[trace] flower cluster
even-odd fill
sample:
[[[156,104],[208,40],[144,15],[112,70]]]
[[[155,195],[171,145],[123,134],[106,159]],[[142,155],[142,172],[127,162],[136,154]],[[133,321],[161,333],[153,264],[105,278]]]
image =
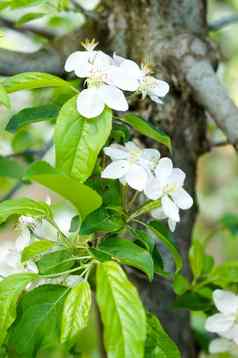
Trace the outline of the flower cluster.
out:
[[[101,51],[94,50],[98,43],[86,41],[83,45],[86,51],[78,51],[71,54],[66,61],[64,69],[68,72],[74,71],[77,77],[86,79],[87,88],[81,91],[77,100],[77,108],[80,114],[87,118],[91,118],[96,117],[102,113],[105,106],[118,111],[128,111],[128,103],[123,91],[142,93],[143,99],[148,95],[154,102],[161,103],[160,98],[165,96],[169,90],[169,85],[164,81],[159,80],[151,76],[151,71],[148,66],[142,66],[141,68],[133,61],[114,55],[113,58]]]
[[[4,277],[13,274],[23,272],[32,272],[37,273],[38,271],[37,267],[34,262],[29,261],[26,265],[21,262],[21,254],[25,247],[29,245],[31,241],[31,235],[30,228],[35,227],[38,223],[34,218],[23,216],[19,217],[19,222],[18,229],[20,230],[20,234],[14,243],[7,247],[3,247],[1,251],[0,262],[0,277]]]
[[[116,144],[104,148],[104,153],[111,158],[112,162],[103,170],[101,174],[103,178],[119,179],[122,184],[127,184],[132,188],[138,191],[143,191],[147,198],[153,200],[161,199],[161,207],[152,211],[152,217],[160,219],[168,219],[169,226],[172,232],[175,230],[176,223],[180,221],[179,209],[185,210],[190,208],[194,202],[191,197],[183,188],[185,178],[185,174],[180,168],[174,168],[171,159],[167,158],[160,158],[160,151],[153,149],[143,149],[132,142],[128,142],[124,146]]]
[[[238,356],[238,296],[232,292],[218,289],[213,292],[213,300],[215,305],[219,312],[209,317],[206,321],[205,326],[206,330],[213,333],[217,333],[222,338],[218,338],[212,341],[210,345],[209,349],[211,353],[218,353],[229,352],[233,355]]]

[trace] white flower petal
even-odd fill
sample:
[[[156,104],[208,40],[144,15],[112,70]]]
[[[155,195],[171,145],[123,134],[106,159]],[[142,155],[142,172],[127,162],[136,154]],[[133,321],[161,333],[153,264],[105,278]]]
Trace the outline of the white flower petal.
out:
[[[144,190],[148,179],[148,175],[146,171],[142,166],[136,164],[132,164],[134,165],[131,165],[128,172],[125,177],[126,181],[130,187],[134,189],[139,191],[143,191]]]
[[[121,90],[113,86],[105,85],[99,88],[101,97],[106,105],[110,108],[119,111],[127,111],[128,109],[128,104],[126,98]]]
[[[223,336],[223,337],[234,340],[235,343],[238,344],[238,324],[233,324],[229,329],[224,332],[219,333]]]
[[[161,185],[165,185],[166,184],[168,179],[172,172],[173,166],[171,159],[165,157],[161,159],[160,159],[158,164],[155,170],[155,173],[161,184]]]
[[[171,174],[168,179],[168,184],[173,185],[178,188],[183,186],[184,184],[185,179],[186,175],[185,174],[181,169],[177,168],[173,168]]]
[[[110,145],[112,146],[106,147],[104,149],[104,153],[108,156],[113,160],[117,160],[128,159],[128,155],[129,155],[127,150],[126,149],[126,148],[121,145],[115,144]]]
[[[144,77],[144,73],[143,72],[138,65],[134,61],[127,59],[126,59],[120,63],[120,68],[122,69],[131,76],[138,80],[140,80]]]
[[[207,331],[217,333],[222,334],[227,331],[231,328],[235,320],[235,317],[232,315],[225,315],[221,313],[218,313],[211,316],[206,320],[205,324],[205,328]]]
[[[168,223],[169,228],[171,232],[174,232],[176,227],[177,222],[172,220],[172,219],[169,218]]]
[[[90,88],[83,90],[79,95],[77,101],[77,109],[79,113],[83,116],[87,118],[93,118],[99,116],[103,111],[105,106],[102,99],[98,92],[98,89],[94,88]]]
[[[176,222],[179,222],[180,220],[179,214],[179,210],[178,208],[172,200],[166,195],[164,195],[161,200],[162,207],[167,217]]]
[[[238,313],[238,295],[237,295],[230,291],[222,290],[218,289],[213,292],[213,299],[216,306],[219,311],[225,314],[234,314]]]
[[[169,86],[167,82],[161,80],[155,79],[154,84],[149,90],[148,94],[151,96],[162,97],[164,97],[169,91]]]
[[[151,212],[152,217],[156,219],[161,220],[166,219],[167,217],[164,212],[163,209],[159,207],[160,208],[153,209]]]
[[[90,72],[91,66],[88,61],[90,57],[90,52],[86,51],[78,51],[71,54],[66,61],[65,66],[65,71],[69,72],[74,71],[78,73],[76,74],[80,77],[86,77],[88,76]]]
[[[155,168],[158,164],[160,157],[160,153],[158,150],[154,149],[144,149],[142,152],[142,153],[139,160],[140,164],[147,169],[152,170],[156,169]]]
[[[129,167],[129,163],[125,160],[118,160],[116,161],[115,161],[110,164],[102,171],[101,176],[103,178],[113,179],[117,179],[121,178],[128,173]]]
[[[156,179],[155,177],[147,181],[144,191],[144,192],[147,197],[152,200],[156,200],[160,198],[162,195],[163,194],[161,185],[157,178]]]
[[[193,204],[193,200],[191,196],[182,188],[179,188],[179,189],[172,193],[171,195],[174,201],[179,208],[185,210],[191,208],[191,207]]]
[[[28,262],[26,266],[26,271],[36,273],[40,272],[38,270],[38,269],[37,265],[32,261],[30,262]]]
[[[107,78],[106,82],[111,85],[113,85],[125,91],[135,91],[139,88],[139,83],[137,79],[132,76],[127,72],[123,69],[115,66],[111,66],[111,69],[107,71]]]
[[[128,141],[130,142],[126,142],[125,145],[125,146],[129,153],[130,152],[135,152],[142,153],[142,152],[141,148],[132,141]]]
[[[153,102],[154,101],[155,103],[162,104],[163,104],[163,101],[158,97],[154,95],[149,94],[149,96]]]
[[[212,354],[221,353],[230,352],[232,351],[234,347],[234,343],[231,341],[227,339],[223,338],[218,338],[213,340],[212,340],[209,346],[209,352]]]

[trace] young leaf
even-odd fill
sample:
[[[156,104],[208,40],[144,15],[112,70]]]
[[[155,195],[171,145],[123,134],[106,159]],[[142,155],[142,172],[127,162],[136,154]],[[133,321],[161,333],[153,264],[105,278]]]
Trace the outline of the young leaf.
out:
[[[202,274],[204,264],[204,260],[205,254],[203,245],[197,240],[193,240],[192,246],[191,247],[189,251],[189,258],[190,264],[194,278],[198,279],[197,278]]]
[[[11,215],[23,215],[30,216],[38,218],[52,218],[52,213],[50,208],[46,203],[42,202],[35,201],[27,198],[16,198],[18,199],[13,199],[7,200],[1,203],[0,204],[0,223],[2,223],[6,221]]]
[[[55,246],[55,242],[47,240],[37,240],[28,246],[24,248],[24,249],[21,256],[21,261],[24,262],[36,257],[41,254],[46,252],[54,246]]]
[[[10,99],[7,92],[6,91],[4,87],[0,84],[0,106],[1,104],[4,105],[6,108],[10,109],[11,106]]]
[[[16,114],[11,117],[6,127],[6,130],[10,132],[14,132],[18,129],[28,124],[43,121],[54,119],[56,118],[59,112],[60,108],[59,106],[53,104],[50,104],[41,106],[38,107],[26,108],[22,110]]]
[[[59,114],[57,121],[55,135],[56,157],[56,164],[58,168],[60,168],[67,174],[78,179],[83,182],[91,175],[95,165],[98,154],[106,142],[110,134],[112,126],[112,113],[110,109],[105,109],[104,111],[99,117],[90,119],[83,118],[78,112],[76,106],[76,98],[71,98],[63,107]]]
[[[147,334],[145,346],[145,353],[144,358],[181,358],[181,354],[178,349],[176,345],[164,330],[160,323],[159,319],[155,316],[151,314],[147,314]]]
[[[65,301],[64,306],[62,318],[61,333],[61,342],[64,343],[67,341],[71,342],[77,337],[81,330],[87,327],[89,315],[91,304],[91,292],[90,287],[87,281],[83,281],[73,288],[72,288]]]
[[[124,222],[121,216],[115,212],[114,212],[103,207],[101,207],[89,215],[88,216],[82,224],[80,230],[80,234],[83,235],[87,235],[96,232],[110,232],[110,233],[118,231],[123,228]]]
[[[8,328],[12,325],[16,317],[16,307],[18,299],[20,295],[28,283],[32,282],[37,278],[37,274],[27,273],[20,274],[15,274],[8,277],[1,281],[0,282],[0,313],[1,311],[0,318],[0,347],[3,342],[6,336]]]
[[[70,260],[72,259],[72,253],[68,250],[60,250],[55,252],[44,255],[43,257],[36,262],[40,274],[44,275],[53,274],[60,272],[63,272],[69,270],[74,264],[74,260]]]
[[[177,274],[174,279],[173,284],[173,288],[175,292],[177,295],[181,295],[185,293],[190,287],[190,284],[186,277],[180,274]]]
[[[136,268],[144,272],[148,276],[149,280],[153,279],[154,270],[152,257],[151,257],[150,253],[134,243],[128,240],[122,239],[112,238],[108,238],[103,241],[99,248],[105,252],[118,259],[122,263]]]
[[[214,268],[208,277],[207,280],[221,287],[224,287],[230,284],[234,283],[238,283],[238,262],[236,261],[228,261],[230,262],[225,262],[222,264]]]
[[[56,285],[43,285],[27,293],[23,298],[21,302],[18,316],[13,328],[11,330],[9,340],[10,346],[12,346],[21,357],[35,357],[38,350],[45,347],[49,348],[59,343],[60,329],[60,319],[64,302],[66,295],[69,291],[67,288]]]
[[[159,221],[154,220],[147,225],[148,229],[152,231],[156,236],[164,245],[169,251],[173,257],[176,265],[176,272],[178,272],[182,269],[183,263],[183,262],[182,258],[175,244],[172,240],[169,233],[163,226]]]
[[[146,333],[146,319],[144,309],[136,289],[129,281],[120,266],[114,262],[107,262],[98,264],[97,271],[97,300],[103,323],[104,329],[104,342],[108,357],[109,358],[142,358],[144,355],[144,345]]]
[[[55,87],[68,86],[72,88],[76,91],[76,89],[68,82],[64,80],[59,77],[45,73],[37,72],[28,72],[19,74],[16,75],[8,78],[2,82],[2,84],[7,92],[10,93],[22,90],[30,90],[40,88],[51,87]]]
[[[140,133],[150,138],[151,138],[159,143],[163,144],[168,147],[171,152],[171,141],[169,136],[164,132],[163,131],[153,127],[146,121],[135,114],[130,113],[118,118],[122,121],[127,123],[137,130]]]
[[[21,179],[23,175],[25,170],[24,167],[15,160],[3,157],[0,157],[0,176],[3,177],[8,177],[12,178]]]
[[[175,306],[177,308],[189,309],[193,311],[205,311],[212,307],[211,299],[206,298],[199,294],[194,292],[186,292],[182,295],[176,297]]]
[[[41,161],[36,162],[30,167],[25,176],[26,179],[35,181],[58,193],[66,199],[70,201],[77,209],[82,219],[83,219],[89,214],[101,206],[102,200],[100,196],[93,190],[89,187],[85,185],[80,183],[79,181],[64,174],[52,167],[48,163]]]

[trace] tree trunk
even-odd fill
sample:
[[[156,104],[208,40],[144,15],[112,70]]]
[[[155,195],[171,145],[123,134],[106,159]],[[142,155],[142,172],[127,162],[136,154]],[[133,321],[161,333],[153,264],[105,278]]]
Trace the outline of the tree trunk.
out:
[[[193,197],[195,203],[192,209],[183,213],[181,223],[177,226],[174,237],[179,247],[184,260],[184,272],[186,276],[190,276],[188,261],[188,252],[191,242],[191,236],[197,212],[196,193],[195,189],[196,183],[196,169],[199,155],[207,150],[206,135],[206,119],[205,112],[194,99],[189,86],[186,82],[185,77],[180,69],[180,57],[184,56],[188,51],[187,45],[191,46],[197,55],[204,54],[201,39],[206,42],[207,27],[206,20],[206,0],[123,0],[111,1],[107,0],[105,4],[105,8],[101,15],[101,28],[103,35],[98,38],[103,47],[139,62],[152,62],[155,66],[155,72],[159,77],[168,81],[171,87],[170,93],[167,97],[164,105],[159,106],[150,102],[138,101],[132,104],[133,110],[169,133],[172,139],[173,147],[173,158],[176,165],[184,170],[187,175],[185,187]],[[184,358],[192,358],[196,356],[188,312],[173,309],[174,294],[168,283],[161,279],[155,279],[151,284],[141,278],[133,277],[139,289],[142,298],[147,308],[158,315],[169,333],[177,343]],[[192,42],[199,37],[198,43]]]

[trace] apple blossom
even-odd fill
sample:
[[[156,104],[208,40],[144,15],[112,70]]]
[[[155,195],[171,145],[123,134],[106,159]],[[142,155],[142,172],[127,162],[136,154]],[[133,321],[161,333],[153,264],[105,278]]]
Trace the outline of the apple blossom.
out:
[[[145,187],[147,182],[152,175],[152,171],[156,166],[160,158],[160,154],[158,150],[152,149],[143,149],[138,146],[132,142],[127,142],[124,146],[116,144],[104,148],[104,153],[112,159],[112,163],[107,166],[103,171],[101,175],[103,178],[118,179],[124,184],[127,183],[130,187],[139,191],[143,191]]]
[[[127,79],[127,73],[114,65],[112,58],[103,52],[94,50],[97,45],[95,41],[90,42],[86,41],[83,45],[87,51],[78,51],[71,54],[68,58],[65,64],[65,69],[67,72],[74,71],[76,75],[81,78],[87,78],[85,82],[88,88],[84,89],[79,95],[77,101],[77,109],[80,114],[87,118],[91,118],[96,117],[103,112],[105,105],[117,111],[126,111],[128,108],[128,104],[125,96],[121,90],[125,90],[132,91],[136,89],[136,82],[132,77],[131,81]]]
[[[229,353],[232,355],[230,356],[238,357],[238,345],[236,344],[231,340],[229,340],[225,338],[217,338],[213,340],[212,340],[209,346],[209,351],[211,354],[224,353]]]
[[[206,320],[205,327],[207,331],[219,334],[221,336],[233,340],[237,345],[238,343],[238,295],[237,295],[230,291],[222,290],[218,289],[213,292],[213,300],[215,305],[219,312],[211,316]]]
[[[164,97],[169,91],[169,86],[167,82],[163,81],[151,76],[151,70],[150,66],[146,65],[142,65],[141,68],[132,60],[125,59],[119,56],[114,55],[114,62],[122,71],[127,73],[129,77],[128,76],[128,81],[132,82],[136,81],[137,85],[135,90],[142,94],[143,99],[148,95],[154,102],[159,103],[163,103],[160,98]]]
[[[173,168],[173,164],[171,159],[165,157],[160,159],[158,164],[154,171],[155,175],[148,181],[144,191],[145,194],[149,199],[154,200],[161,199],[161,205],[162,211],[155,209],[152,213],[153,216],[159,218],[163,217],[169,219],[169,224],[172,232],[175,228],[176,223],[180,221],[179,208],[184,210],[188,209],[192,206],[193,202],[192,198],[183,188],[185,177],[185,173],[181,169],[177,168]]]

